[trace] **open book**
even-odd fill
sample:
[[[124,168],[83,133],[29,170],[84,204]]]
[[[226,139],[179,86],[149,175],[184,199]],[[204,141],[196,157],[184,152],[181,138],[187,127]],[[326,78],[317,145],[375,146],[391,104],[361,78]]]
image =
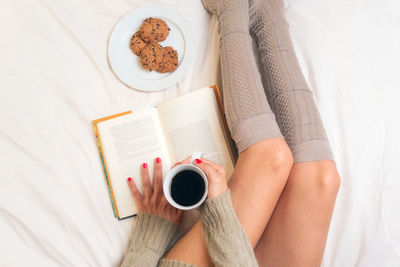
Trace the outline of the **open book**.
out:
[[[198,150],[203,153],[203,157],[220,164],[224,165],[228,179],[233,172],[235,159],[223,114],[218,87],[206,87],[178,97],[163,103],[155,107],[138,110],[133,112],[129,111],[93,121],[93,124],[100,150],[111,198],[115,217],[122,219],[137,214],[137,208],[127,184],[127,178],[132,177],[141,192],[142,191],[140,172],[140,166],[143,162],[147,162],[151,179],[153,172],[154,159],[159,156],[162,160],[164,177],[174,163],[183,160],[193,152]]]

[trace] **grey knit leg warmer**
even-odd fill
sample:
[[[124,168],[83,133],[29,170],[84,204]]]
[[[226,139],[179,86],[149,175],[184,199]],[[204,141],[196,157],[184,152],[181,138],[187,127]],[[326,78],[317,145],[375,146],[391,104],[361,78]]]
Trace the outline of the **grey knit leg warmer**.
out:
[[[221,69],[222,73],[224,109],[229,129],[240,153],[253,144],[263,140],[278,137],[282,137],[274,115],[268,103],[262,84],[261,79],[252,50],[252,41],[249,31],[249,25],[248,0],[203,0],[203,4],[208,11],[217,16],[219,24]]]
[[[268,100],[275,115],[281,131],[293,153],[295,162],[299,162],[323,160],[333,160],[331,149],[320,116],[312,95],[304,78],[297,60],[288,30],[288,24],[285,17],[283,0],[250,0],[250,31],[258,46],[261,57],[262,69],[261,73],[267,95]]]

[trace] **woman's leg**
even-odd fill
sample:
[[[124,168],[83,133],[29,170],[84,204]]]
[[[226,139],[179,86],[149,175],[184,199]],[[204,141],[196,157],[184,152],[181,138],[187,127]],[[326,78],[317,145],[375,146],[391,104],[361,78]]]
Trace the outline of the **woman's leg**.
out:
[[[286,186],[280,198],[266,229],[255,250],[260,266],[319,266],[322,258],[334,205],[340,181],[326,135],[316,105],[299,66],[290,37],[284,11],[283,0],[252,0],[250,4],[250,30],[257,43],[261,57],[262,75],[269,102],[282,132],[293,153],[295,164],[292,169]]]
[[[287,184],[281,196],[265,231],[262,237],[256,246],[255,253],[260,266],[272,266],[277,267],[296,266],[320,266],[324,250],[331,218],[340,181],[334,162],[329,160],[321,161],[296,163],[291,170]]]
[[[251,243],[255,246],[263,232],[279,197],[286,183],[293,162],[290,150],[282,137],[274,116],[268,104],[263,88],[252,50],[252,41],[248,31],[249,25],[248,4],[247,0],[203,0],[205,7],[218,18],[219,24],[221,69],[223,84],[223,97],[226,117],[231,134],[239,149],[239,157],[229,183],[233,203],[239,219]],[[166,259],[176,259],[201,266],[207,266],[211,265],[200,222],[198,222],[166,255]]]
[[[257,44],[261,59],[261,74],[268,101],[275,116],[281,131],[293,154],[295,163],[300,162],[324,160],[334,160],[330,147],[313,95],[306,82],[299,65],[292,43],[289,33],[288,24],[285,18],[283,0],[250,0],[250,31],[254,38]]]
[[[263,232],[285,185],[291,168],[293,163],[291,153],[285,141],[281,138],[276,138],[258,142],[239,154],[238,160],[236,164],[234,172],[229,182],[233,204],[239,219],[250,241],[254,247],[257,243]],[[166,255],[165,259],[175,259],[200,266],[212,266],[208,253],[203,234],[201,224],[199,221]]]

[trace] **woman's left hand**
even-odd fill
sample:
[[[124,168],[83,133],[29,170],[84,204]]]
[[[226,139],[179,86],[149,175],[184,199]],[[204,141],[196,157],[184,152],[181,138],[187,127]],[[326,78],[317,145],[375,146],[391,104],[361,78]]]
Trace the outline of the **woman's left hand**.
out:
[[[141,176],[142,182],[143,194],[140,193],[135,184],[132,178],[128,177],[128,184],[131,192],[136,202],[138,209],[138,213],[148,213],[153,214],[168,220],[178,225],[181,220],[183,211],[175,208],[171,205],[169,203],[165,197],[162,187],[162,163],[160,158],[156,158],[154,162],[154,167],[153,182],[154,186],[152,187],[149,174],[148,167],[147,163],[143,163],[140,168],[141,168]]]

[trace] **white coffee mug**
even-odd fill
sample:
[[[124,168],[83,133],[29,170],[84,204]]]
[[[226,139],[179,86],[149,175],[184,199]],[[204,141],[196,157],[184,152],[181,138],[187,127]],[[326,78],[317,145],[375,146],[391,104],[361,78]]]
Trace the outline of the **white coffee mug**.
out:
[[[196,208],[202,204],[205,200],[207,196],[208,192],[208,182],[207,177],[203,171],[197,166],[193,165],[193,161],[197,158],[200,158],[202,154],[199,150],[191,154],[190,164],[185,164],[179,165],[175,167],[169,171],[164,179],[163,184],[163,188],[164,194],[169,203],[176,208],[183,210],[188,210]],[[193,171],[200,175],[204,181],[205,187],[204,193],[201,199],[196,203],[190,206],[183,206],[175,202],[171,195],[171,185],[174,178],[177,174],[186,170]]]

